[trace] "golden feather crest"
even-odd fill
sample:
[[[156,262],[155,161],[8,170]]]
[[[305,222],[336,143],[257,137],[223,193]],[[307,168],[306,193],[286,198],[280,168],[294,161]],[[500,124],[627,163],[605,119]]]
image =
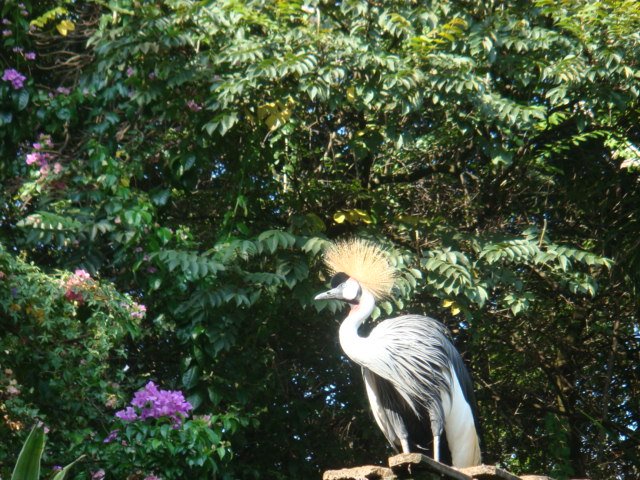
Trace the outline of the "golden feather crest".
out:
[[[338,241],[330,245],[325,252],[324,261],[332,275],[342,272],[355,279],[377,299],[388,297],[394,284],[396,272],[389,262],[387,253],[381,247],[374,243],[363,239],[353,238],[351,239]]]

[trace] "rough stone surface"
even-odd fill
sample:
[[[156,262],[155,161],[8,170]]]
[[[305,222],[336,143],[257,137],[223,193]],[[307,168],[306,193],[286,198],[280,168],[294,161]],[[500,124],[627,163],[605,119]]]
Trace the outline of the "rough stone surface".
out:
[[[478,466],[465,468],[459,470],[474,479],[483,480],[501,479],[506,480],[518,480],[522,477],[518,477],[503,469],[490,465],[480,465]]]
[[[553,480],[550,476],[538,475],[525,475],[519,477],[501,468],[491,465],[482,465],[461,469],[454,468],[435,461],[431,458],[418,453],[396,455],[388,459],[389,468],[378,466],[365,466],[347,469],[326,471],[323,476],[323,480],[424,480],[428,479],[447,480]]]
[[[329,470],[324,472],[323,476],[323,480],[396,480],[397,478],[393,471],[390,468],[370,465],[338,470]]]
[[[427,456],[417,453],[411,453],[396,455],[388,459],[389,466],[401,477],[414,476],[420,472],[426,472],[438,475],[442,478],[454,480],[472,480],[472,478],[458,470],[438,462]]]

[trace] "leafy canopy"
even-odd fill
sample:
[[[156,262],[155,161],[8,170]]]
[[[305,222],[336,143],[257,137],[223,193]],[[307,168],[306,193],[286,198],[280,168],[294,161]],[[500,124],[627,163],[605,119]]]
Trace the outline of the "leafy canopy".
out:
[[[109,282],[146,305],[146,317],[125,335],[112,338],[120,359],[98,355],[85,388],[103,401],[111,381],[121,381],[130,394],[151,379],[169,388],[184,389],[196,412],[217,418],[209,468],[229,477],[288,478],[315,475],[324,468],[383,460],[388,452],[367,411],[358,369],[341,354],[336,338],[339,305],[311,301],[327,280],[318,257],[328,239],[356,235],[383,243],[400,273],[395,299],[378,304],[374,319],[400,312],[428,313],[446,322],[473,371],[484,430],[485,461],[498,462],[517,473],[602,477],[637,476],[638,420],[638,228],[638,123],[640,6],[632,0],[500,2],[492,1],[407,2],[191,1],[23,2],[10,1],[1,8],[11,34],[3,36],[3,65],[16,71],[0,82],[1,242],[7,249],[4,271],[16,283],[27,261],[48,282],[78,268]],[[112,405],[58,417],[60,437],[78,438],[68,457],[86,452],[107,471],[119,468],[98,442],[82,443],[91,430],[101,439],[109,433],[108,417],[130,397],[118,388]],[[54,290],[34,292],[24,280],[23,306],[44,303],[42,322],[62,321],[66,328],[86,328]],[[14,369],[21,385],[38,366],[15,342],[1,365]],[[112,314],[114,292],[82,314],[112,316],[127,326],[132,314]],[[40,338],[42,326],[14,313],[17,338]],[[78,359],[94,354],[67,344],[59,349]],[[19,399],[34,408],[43,407],[36,394]],[[0,394],[11,419],[19,413]],[[3,289],[2,303],[11,306],[10,290]],[[167,466],[165,475],[180,477]]]

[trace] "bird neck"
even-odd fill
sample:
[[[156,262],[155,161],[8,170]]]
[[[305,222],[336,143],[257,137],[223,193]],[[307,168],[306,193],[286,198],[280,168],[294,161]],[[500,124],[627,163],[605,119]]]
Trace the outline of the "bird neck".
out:
[[[363,289],[359,302],[352,305],[349,314],[342,323],[339,330],[339,337],[341,346],[344,352],[354,361],[362,365],[366,365],[373,352],[368,338],[362,337],[358,334],[358,330],[361,325],[371,314],[375,306],[375,299],[371,293]]]

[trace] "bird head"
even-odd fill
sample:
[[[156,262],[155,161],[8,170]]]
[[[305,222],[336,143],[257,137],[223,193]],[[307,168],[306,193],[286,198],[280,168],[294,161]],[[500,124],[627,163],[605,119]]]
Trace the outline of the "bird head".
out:
[[[355,238],[332,243],[324,253],[324,261],[332,275],[331,284],[331,290],[317,295],[314,300],[322,300],[333,299],[342,300],[354,304],[359,302],[363,290],[367,291],[377,299],[389,296],[395,280],[395,270],[388,261],[388,254],[381,247],[369,241]]]
[[[357,303],[362,293],[362,287],[358,281],[350,277],[345,272],[338,272],[331,278],[331,285],[332,289],[319,294],[314,297],[315,300],[324,300],[333,299],[342,300],[351,303]]]

